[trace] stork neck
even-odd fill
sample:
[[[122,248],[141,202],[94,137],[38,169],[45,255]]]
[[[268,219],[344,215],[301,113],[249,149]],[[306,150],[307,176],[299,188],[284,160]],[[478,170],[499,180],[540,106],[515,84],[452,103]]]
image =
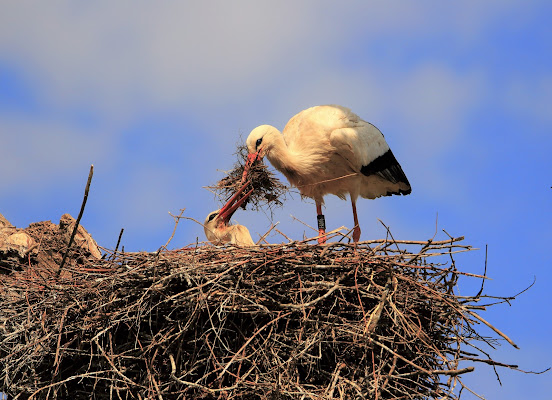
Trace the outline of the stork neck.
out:
[[[289,179],[297,174],[301,170],[299,157],[294,152],[290,151],[286,144],[282,135],[278,134],[273,136],[273,144],[268,153],[267,157],[273,166],[285,175]]]

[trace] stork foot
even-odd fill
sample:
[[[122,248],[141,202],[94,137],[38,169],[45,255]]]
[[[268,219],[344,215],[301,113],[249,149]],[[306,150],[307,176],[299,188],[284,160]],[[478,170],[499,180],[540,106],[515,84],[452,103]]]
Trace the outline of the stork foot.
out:
[[[353,230],[353,240],[356,244],[359,240],[361,235],[361,230],[359,226],[357,225],[356,225]]]
[[[325,230],[319,230],[319,234],[318,243],[320,244],[324,244],[326,243],[326,239]]]

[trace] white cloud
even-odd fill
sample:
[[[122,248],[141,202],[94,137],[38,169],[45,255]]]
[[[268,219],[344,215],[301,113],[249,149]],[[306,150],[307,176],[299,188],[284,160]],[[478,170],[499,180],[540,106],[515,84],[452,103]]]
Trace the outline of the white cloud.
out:
[[[355,2],[346,6],[332,2],[280,2],[276,3],[240,1],[178,2],[151,3],[147,2],[103,2],[90,4],[59,1],[35,4],[31,7],[22,2],[5,3],[0,21],[0,49],[5,60],[15,63],[42,82],[42,97],[61,106],[78,102],[99,110],[113,118],[123,118],[143,110],[175,108],[197,104],[222,105],[237,97],[242,98],[260,93],[267,84],[292,76],[296,67],[307,66],[309,71],[334,61],[338,57],[348,57],[339,51],[350,45],[351,40],[364,37],[377,41],[389,36],[411,35],[429,38],[442,29],[456,31],[461,38],[476,35],[491,21],[519,7],[497,2],[472,2],[468,5],[452,5],[444,11],[429,2],[415,3],[395,2],[389,3]]]
[[[258,83],[261,76],[282,62],[286,54],[300,54],[301,41],[298,37],[304,36],[302,20],[306,15],[306,7],[298,3],[292,9],[252,1],[239,7],[233,2],[160,3],[106,2],[99,6],[79,5],[63,2],[30,8],[21,3],[11,3],[11,8],[3,10],[0,26],[0,48],[8,59],[14,59],[25,69],[41,76],[44,90],[50,99],[66,104],[85,97],[92,106],[100,107],[105,113],[114,108],[117,113],[129,112],[128,108],[147,106],[172,107],[182,102],[210,101],[217,104],[217,97],[227,102],[231,96],[241,96],[254,89],[252,82]]]

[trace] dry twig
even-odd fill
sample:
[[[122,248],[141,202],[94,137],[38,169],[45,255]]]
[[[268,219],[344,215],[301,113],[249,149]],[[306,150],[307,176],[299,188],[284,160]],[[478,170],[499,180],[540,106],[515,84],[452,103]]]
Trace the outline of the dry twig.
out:
[[[82,217],[87,200],[90,186],[93,175],[93,165],[90,166],[89,174],[86,185],[82,204],[74,227],[68,244],[67,249],[63,256],[61,263],[57,271],[56,276],[59,277],[64,266],[66,258],[69,252],[79,226],[80,221]]]

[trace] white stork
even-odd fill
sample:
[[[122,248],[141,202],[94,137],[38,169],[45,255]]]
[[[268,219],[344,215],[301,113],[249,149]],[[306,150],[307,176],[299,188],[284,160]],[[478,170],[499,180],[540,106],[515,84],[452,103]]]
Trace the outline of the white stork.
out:
[[[274,126],[262,125],[252,130],[246,141],[249,153],[244,174],[245,179],[250,166],[256,159],[266,156],[273,166],[285,175],[292,186],[297,187],[302,195],[314,199],[318,215],[319,243],[325,243],[325,221],[322,211],[323,197],[327,194],[333,194],[343,199],[349,194],[351,201],[354,220],[353,241],[358,242],[361,232],[358,222],[356,204],[358,196],[371,199],[395,194],[408,195],[411,191],[411,187],[401,167],[386,142],[382,133],[373,125],[363,120],[347,108],[335,105],[325,105],[310,108],[302,111],[289,120],[281,134]]]
[[[220,245],[226,243],[242,246],[251,246],[255,245],[247,228],[242,225],[231,225],[229,221],[233,214],[249,196],[253,190],[252,189],[238,200],[238,197],[244,192],[246,185],[244,185],[221,209],[211,212],[207,217],[204,223],[204,231],[207,238],[210,242],[216,245]]]

